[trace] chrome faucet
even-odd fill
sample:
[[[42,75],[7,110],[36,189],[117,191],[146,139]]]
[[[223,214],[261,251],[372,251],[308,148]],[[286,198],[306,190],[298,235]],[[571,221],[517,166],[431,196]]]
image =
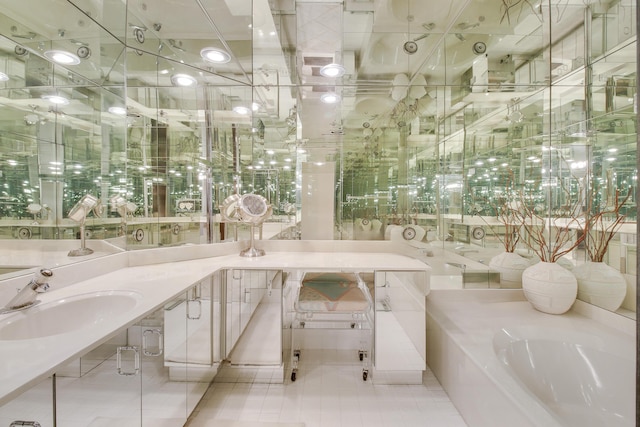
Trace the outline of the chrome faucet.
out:
[[[47,283],[47,279],[53,276],[53,272],[49,269],[43,268],[38,271],[27,285],[19,291],[17,295],[10,300],[0,312],[6,312],[26,308],[35,304],[37,295],[44,292],[49,288],[49,284]]]

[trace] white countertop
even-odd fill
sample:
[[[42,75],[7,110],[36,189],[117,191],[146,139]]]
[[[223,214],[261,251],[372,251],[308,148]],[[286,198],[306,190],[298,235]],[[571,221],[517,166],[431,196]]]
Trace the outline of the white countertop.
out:
[[[122,328],[135,323],[200,280],[220,269],[236,268],[241,269],[283,269],[369,271],[376,269],[399,270],[429,270],[428,266],[419,260],[398,254],[387,253],[317,252],[270,252],[260,258],[244,258],[236,254],[185,261],[121,268],[105,274],[64,287],[56,288],[55,279],[55,269],[49,292],[39,295],[40,305],[81,294],[109,290],[120,290],[135,291],[143,295],[142,300],[131,310],[107,321],[77,329],[71,332],[41,338],[24,340],[5,340],[0,343],[0,406],[53,373],[61,366],[111,338]],[[10,316],[29,316],[29,309],[19,312],[0,315],[0,323]],[[76,268],[86,268],[81,263]],[[103,262],[110,263],[108,256]]]

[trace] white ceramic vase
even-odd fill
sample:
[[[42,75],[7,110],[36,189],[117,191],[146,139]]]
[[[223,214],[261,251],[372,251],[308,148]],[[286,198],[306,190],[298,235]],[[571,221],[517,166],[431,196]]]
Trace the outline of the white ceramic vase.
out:
[[[527,259],[513,252],[502,252],[491,259],[488,266],[494,271],[500,272],[500,282],[501,288],[522,288],[522,274],[525,269],[531,266],[531,262]]]
[[[573,271],[578,281],[578,299],[608,310],[615,311],[620,307],[626,295],[627,287],[625,278],[619,271],[603,262],[588,262]]]
[[[572,272],[555,263],[544,262],[540,262],[525,269],[522,275],[522,286],[525,296],[534,308],[542,312],[553,314],[562,314],[568,311],[576,300],[578,284],[577,286],[577,280]]]

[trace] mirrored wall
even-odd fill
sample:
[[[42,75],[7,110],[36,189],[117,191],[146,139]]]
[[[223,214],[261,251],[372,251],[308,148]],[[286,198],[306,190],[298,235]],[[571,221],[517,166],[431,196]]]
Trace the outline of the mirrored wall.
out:
[[[185,2],[128,0],[87,1],[17,2],[5,0],[0,17],[0,235],[7,241],[70,241],[105,242],[125,250],[174,245],[214,243],[248,238],[250,228],[221,216],[221,205],[234,194],[258,193],[273,206],[273,217],[258,230],[262,239],[304,239],[303,171],[306,164],[335,162],[335,198],[326,202],[334,206],[334,240],[411,240],[441,248],[463,257],[469,281],[492,287],[491,271],[479,268],[502,247],[505,228],[498,215],[506,205],[524,197],[539,218],[586,217],[615,205],[625,218],[610,244],[605,260],[635,281],[637,156],[636,23],[634,2],[553,0],[520,2],[455,0],[445,6],[413,0],[387,0],[328,2],[202,0]],[[583,245],[568,255],[576,265],[588,259]],[[97,201],[89,206],[80,202],[87,194]],[[530,253],[523,240],[516,249]]]

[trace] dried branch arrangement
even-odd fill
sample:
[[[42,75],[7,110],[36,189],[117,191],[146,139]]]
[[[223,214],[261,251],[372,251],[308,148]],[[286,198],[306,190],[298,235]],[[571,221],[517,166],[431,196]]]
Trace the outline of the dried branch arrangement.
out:
[[[589,214],[585,223],[584,228],[586,241],[585,246],[589,259],[593,262],[602,262],[608,249],[608,245],[615,235],[615,234],[625,221],[626,216],[620,213],[620,210],[628,200],[631,194],[631,190],[628,190],[626,196],[620,200],[620,191],[616,188],[615,203],[612,207],[607,207],[594,213]]]
[[[502,223],[505,228],[504,232],[501,236],[497,234],[496,235],[503,245],[506,252],[513,253],[515,250],[520,239],[520,231],[522,224],[517,221],[519,213],[513,203],[508,203],[499,208],[497,216],[497,220]]]
[[[522,13],[524,8],[527,7],[532,10],[535,15],[537,15],[537,12],[533,4],[528,0],[501,0],[500,10],[501,16],[500,23],[506,20],[511,25],[511,14],[515,9],[519,7],[519,10],[517,18],[518,20]]]
[[[581,196],[572,196],[566,188],[562,188],[567,202],[552,218],[546,218],[536,213],[532,197],[521,192],[522,204],[519,209],[518,216],[524,235],[524,241],[535,254],[544,262],[556,262],[563,256],[569,253],[579,246],[585,238],[585,233],[575,233],[584,229],[584,220],[576,216],[576,212],[580,212]]]
[[[492,207],[496,213],[496,220],[504,226],[504,232],[500,233],[496,232],[493,226],[480,215],[479,216],[492,231],[495,236],[502,244],[506,252],[514,253],[520,238],[520,230],[523,222],[518,218],[519,214],[520,203],[514,188],[514,180],[513,171],[509,170],[508,176],[506,181],[503,195],[497,198],[497,202]],[[474,213],[479,214],[479,212]]]

